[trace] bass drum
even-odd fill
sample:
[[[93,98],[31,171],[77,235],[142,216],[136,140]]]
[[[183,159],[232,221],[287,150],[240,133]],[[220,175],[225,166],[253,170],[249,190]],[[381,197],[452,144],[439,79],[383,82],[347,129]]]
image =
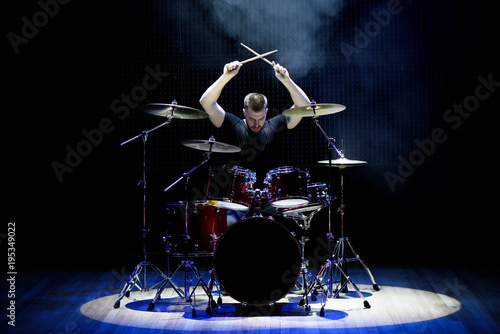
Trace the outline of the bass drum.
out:
[[[217,278],[219,283],[230,296],[239,302],[254,306],[261,306],[268,305],[282,298],[289,293],[299,277],[301,264],[300,248],[296,240],[282,224],[270,219],[259,217],[253,217],[241,220],[230,227],[218,242],[214,256],[214,265]]]

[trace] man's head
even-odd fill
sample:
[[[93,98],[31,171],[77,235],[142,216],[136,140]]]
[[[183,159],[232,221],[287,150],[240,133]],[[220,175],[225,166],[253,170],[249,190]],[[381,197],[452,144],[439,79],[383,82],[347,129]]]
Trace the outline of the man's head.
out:
[[[243,112],[248,126],[252,132],[257,133],[261,130],[266,120],[267,112],[267,99],[264,95],[257,93],[249,93],[244,99],[244,107]]]

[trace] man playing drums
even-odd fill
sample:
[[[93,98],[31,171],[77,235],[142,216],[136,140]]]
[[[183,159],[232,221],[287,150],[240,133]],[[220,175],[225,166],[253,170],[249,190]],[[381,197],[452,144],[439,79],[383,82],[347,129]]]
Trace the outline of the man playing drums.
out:
[[[266,172],[278,164],[281,148],[281,141],[287,130],[292,129],[301,121],[302,117],[298,116],[286,116],[281,114],[267,119],[268,106],[267,99],[264,95],[257,93],[250,93],[244,98],[243,119],[225,111],[217,102],[223,88],[239,71],[242,65],[238,60],[225,65],[223,73],[205,92],[200,99],[200,103],[214,126],[223,130],[225,141],[241,148],[241,151],[235,159],[239,165],[256,171],[258,180],[262,181]],[[273,62],[273,67],[276,76],[288,90],[295,106],[302,106],[310,104],[310,100],[300,87],[295,84],[289,75],[287,69]]]

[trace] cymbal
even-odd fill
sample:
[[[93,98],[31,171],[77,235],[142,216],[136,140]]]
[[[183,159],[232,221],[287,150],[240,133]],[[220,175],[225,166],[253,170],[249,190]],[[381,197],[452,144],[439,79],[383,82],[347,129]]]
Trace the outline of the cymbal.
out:
[[[345,158],[341,158],[333,160],[332,161],[332,167],[339,167],[341,168],[350,167],[363,165],[368,163],[365,161],[356,160],[352,160]],[[318,164],[325,166],[329,166],[329,160],[322,160],[318,161]]]
[[[185,140],[180,142],[185,146],[199,150],[205,151],[209,151],[217,153],[236,153],[242,151],[239,147],[224,143],[208,140]]]
[[[291,108],[286,110],[281,113],[287,116],[300,116],[305,117],[322,116],[340,112],[346,109],[345,105],[335,104],[309,104],[311,105],[300,106]]]
[[[144,112],[157,116],[164,117],[168,117],[173,114],[172,118],[179,119],[203,119],[208,118],[208,114],[200,110],[193,108],[185,106],[174,104],[154,103],[143,105],[140,109]]]

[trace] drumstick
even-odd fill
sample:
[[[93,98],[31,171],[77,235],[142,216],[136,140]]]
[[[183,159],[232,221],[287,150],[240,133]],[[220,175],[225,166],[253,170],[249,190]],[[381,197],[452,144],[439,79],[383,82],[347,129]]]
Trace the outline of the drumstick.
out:
[[[255,60],[266,56],[276,52],[279,50],[273,50],[275,51],[271,51],[257,56],[252,58],[250,58],[240,62],[242,64],[244,64]]]
[[[248,50],[256,55],[261,55],[244,44],[243,43],[239,43]],[[260,58],[272,66],[274,66],[271,61],[270,61],[265,58]]]

